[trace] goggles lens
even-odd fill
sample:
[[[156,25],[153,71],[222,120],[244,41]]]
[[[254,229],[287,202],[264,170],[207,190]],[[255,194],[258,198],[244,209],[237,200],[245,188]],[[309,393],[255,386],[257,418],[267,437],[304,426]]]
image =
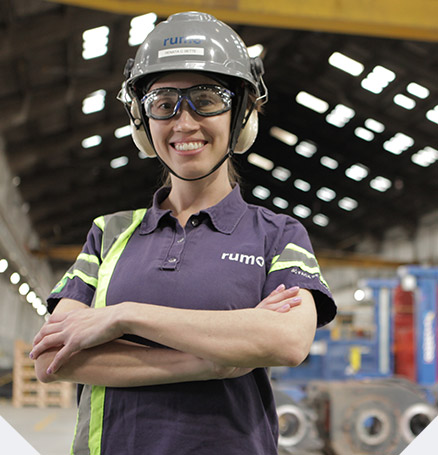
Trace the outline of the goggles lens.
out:
[[[176,115],[184,98],[194,112],[202,116],[213,116],[221,114],[231,109],[231,100],[234,95],[234,93],[222,87],[214,85],[199,85],[185,89],[171,88],[166,87],[153,90],[145,95],[141,101],[144,106],[147,117],[159,120],[168,119]]]

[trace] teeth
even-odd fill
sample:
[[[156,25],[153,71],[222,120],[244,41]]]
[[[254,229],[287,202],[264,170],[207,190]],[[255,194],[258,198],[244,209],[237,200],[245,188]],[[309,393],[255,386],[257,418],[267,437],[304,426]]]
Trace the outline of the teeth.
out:
[[[191,142],[187,143],[186,142],[182,143],[175,143],[174,145],[175,149],[179,151],[183,151],[194,150],[200,148],[204,145],[203,142]]]

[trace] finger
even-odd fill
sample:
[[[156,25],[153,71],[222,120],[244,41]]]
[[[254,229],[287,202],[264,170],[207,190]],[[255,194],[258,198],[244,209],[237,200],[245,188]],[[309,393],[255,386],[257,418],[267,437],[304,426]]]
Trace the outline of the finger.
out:
[[[39,343],[35,345],[29,355],[30,359],[36,360],[42,353],[51,348],[56,347],[63,345],[63,341],[60,334],[56,333],[57,334],[52,334],[44,337]]]
[[[267,297],[262,301],[265,305],[266,304],[278,303],[289,298],[293,297],[297,295],[299,291],[299,287],[296,286],[278,291],[279,287],[275,290]]]
[[[51,334],[55,333],[59,331],[60,327],[59,323],[47,323],[43,325],[43,326],[34,338],[33,342],[33,346],[39,343],[45,337]]]
[[[72,355],[73,353],[71,349],[68,345],[66,345],[58,351],[53,360],[49,366],[47,370],[47,374],[50,375],[56,373],[62,366]]]

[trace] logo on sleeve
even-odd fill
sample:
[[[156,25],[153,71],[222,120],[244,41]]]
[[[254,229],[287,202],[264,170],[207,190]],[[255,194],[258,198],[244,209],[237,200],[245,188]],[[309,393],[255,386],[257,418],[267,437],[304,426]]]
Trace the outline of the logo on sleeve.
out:
[[[223,260],[227,260],[235,262],[238,262],[247,265],[256,265],[260,267],[264,267],[265,263],[264,257],[260,256],[248,255],[240,253],[222,253],[221,259]]]

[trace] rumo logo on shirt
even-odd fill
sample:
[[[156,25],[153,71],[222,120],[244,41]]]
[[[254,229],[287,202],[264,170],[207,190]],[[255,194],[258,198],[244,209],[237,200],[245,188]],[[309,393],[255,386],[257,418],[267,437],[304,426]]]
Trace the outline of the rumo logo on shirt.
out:
[[[249,255],[238,253],[222,253],[221,259],[223,260],[227,260],[242,263],[248,265],[258,265],[259,267],[263,267],[265,263],[264,258],[261,256],[256,257],[253,255]]]

